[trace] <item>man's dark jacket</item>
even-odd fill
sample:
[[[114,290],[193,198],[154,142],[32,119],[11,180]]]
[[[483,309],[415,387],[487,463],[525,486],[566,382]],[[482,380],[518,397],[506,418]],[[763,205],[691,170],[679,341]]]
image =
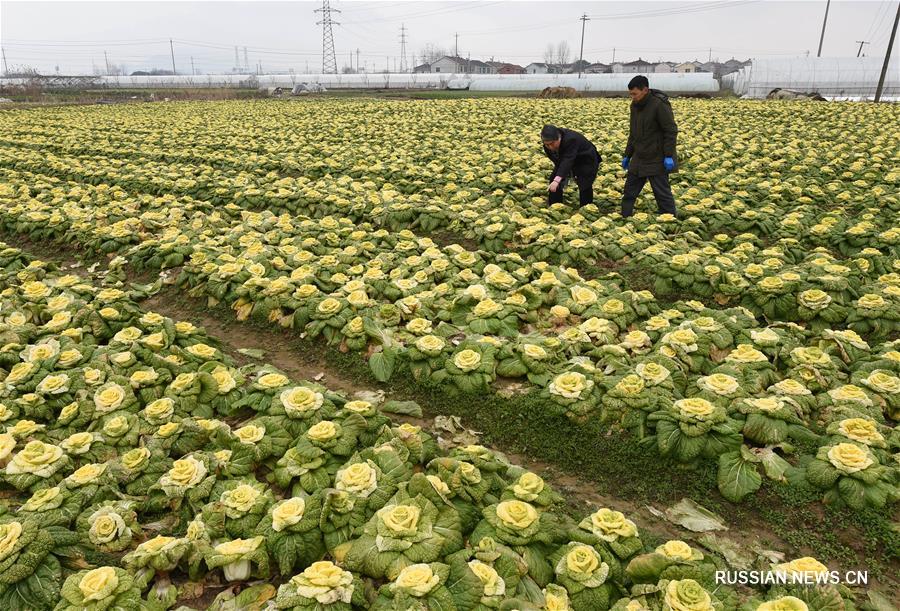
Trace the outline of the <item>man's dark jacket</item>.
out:
[[[552,151],[544,146],[544,152],[554,163],[554,169],[553,176],[560,176],[565,180],[574,169],[575,175],[595,173],[600,160],[600,156],[595,146],[579,132],[564,128],[560,128],[561,136],[560,146],[557,152]]]
[[[630,158],[628,171],[642,177],[666,174],[662,159],[668,156],[675,160],[677,170],[676,144],[677,128],[668,95],[652,88],[640,103],[632,102],[630,114],[630,132],[624,156]]]

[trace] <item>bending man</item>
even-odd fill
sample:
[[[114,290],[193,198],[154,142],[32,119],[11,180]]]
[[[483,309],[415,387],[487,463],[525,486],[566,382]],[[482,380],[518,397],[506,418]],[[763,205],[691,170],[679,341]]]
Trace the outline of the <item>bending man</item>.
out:
[[[599,168],[600,156],[595,146],[579,132],[546,124],[541,131],[541,136],[545,154],[555,163],[549,186],[549,204],[563,202],[563,190],[570,174],[574,175],[579,191],[580,206],[584,206],[593,202],[593,194],[592,187]]]
[[[677,128],[668,96],[661,91],[650,89],[648,79],[644,76],[635,76],[627,85],[632,102],[630,109],[630,133],[621,166],[627,171],[621,208],[622,217],[632,216],[634,209],[634,204],[645,183],[649,180],[660,213],[676,214],[676,208],[667,174],[676,170],[676,146]]]

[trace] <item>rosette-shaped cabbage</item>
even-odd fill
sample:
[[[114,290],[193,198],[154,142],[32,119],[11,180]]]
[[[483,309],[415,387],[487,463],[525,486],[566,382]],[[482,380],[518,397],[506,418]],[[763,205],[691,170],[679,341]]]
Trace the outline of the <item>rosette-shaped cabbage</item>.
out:
[[[156,571],[165,572],[174,570],[181,560],[188,548],[189,542],[187,538],[176,538],[171,536],[159,535],[142,543],[122,558],[122,565],[133,571],[144,568],[150,568]]]
[[[601,611],[609,609],[611,600],[616,594],[615,586],[611,583],[610,566],[593,546],[572,542],[562,547],[553,554],[550,559],[554,569],[555,581],[567,590],[570,605],[574,611],[586,611],[595,609]]]
[[[396,578],[402,569],[412,564],[433,562],[445,555],[462,548],[463,542],[458,512],[451,506],[437,507],[421,494],[413,497],[400,491],[364,525],[361,537],[353,541],[345,560],[347,567],[375,578]]]
[[[365,429],[365,420],[359,415],[352,412],[343,417],[337,417],[332,420],[323,420],[310,427],[293,447],[288,448],[277,462],[274,470],[270,477],[282,488],[287,489],[293,487],[294,494],[298,496],[301,491],[310,494],[329,487],[339,467],[357,448],[359,436]]]
[[[351,611],[352,606],[365,606],[366,602],[364,586],[357,577],[329,561],[313,562],[304,570],[279,587],[275,604],[278,609],[287,609],[291,611]]]
[[[96,569],[81,571],[68,577],[63,585],[60,593],[62,599],[54,608],[58,611],[102,611],[108,609],[136,609],[142,607],[140,583],[130,574],[121,568],[105,566]]]
[[[608,508],[602,508],[583,519],[578,525],[578,529],[570,533],[574,540],[595,546],[606,547],[610,550],[621,560],[625,560],[640,552],[643,546],[635,523],[624,516],[622,512],[612,510]]]
[[[552,578],[552,569],[547,560],[555,547],[562,534],[558,522],[552,514],[538,510],[532,504],[519,500],[508,500],[486,507],[483,512],[484,518],[476,527],[469,539],[473,541],[479,541],[486,537],[508,546],[520,553],[527,564],[529,576],[539,585],[544,587]]]
[[[379,589],[379,594],[372,607],[372,611],[398,611],[410,609],[422,609],[426,610],[472,608],[472,604],[477,598],[476,592],[480,582],[474,574],[469,576],[465,581],[456,583],[452,592],[448,587],[448,582],[452,582],[450,566],[440,563],[413,563],[400,570],[392,581]],[[461,594],[463,605],[459,606],[454,594]]]
[[[82,534],[86,533],[88,542],[97,549],[104,552],[119,552],[127,548],[130,544],[134,535],[141,532],[136,511],[137,504],[132,501],[108,501],[103,503],[90,506],[79,515],[77,522],[77,530]]]
[[[594,380],[590,376],[578,371],[569,371],[555,376],[549,383],[542,393],[552,404],[557,412],[563,414],[577,422],[584,422],[595,412],[599,404],[599,398]]]
[[[266,550],[264,538],[259,536],[246,539],[235,539],[212,546],[205,559],[207,566],[211,569],[222,567],[226,581],[243,581],[248,579],[253,575],[263,579],[269,575],[269,560]]]
[[[448,382],[448,391],[452,393],[459,393],[471,394],[487,391],[495,376],[495,348],[488,344],[468,341],[460,344],[445,361],[443,369],[433,372],[430,379],[436,383]]]
[[[501,496],[501,500],[517,499],[528,502],[538,507],[547,508],[562,502],[564,497],[557,493],[537,474],[518,468],[511,468],[506,475],[515,477],[512,483],[506,487]]]
[[[231,479],[217,482],[210,493],[211,502],[204,506],[200,516],[212,538],[230,537],[235,538],[245,538],[253,535],[258,525],[274,501],[273,494],[266,485],[255,480],[256,479]]]
[[[798,416],[793,406],[780,397],[776,396],[763,396],[754,398],[745,398],[738,401],[737,406],[740,413],[744,415],[745,419],[742,429],[744,437],[761,445],[774,445],[786,441],[790,433],[792,426],[801,427],[805,424]]]
[[[11,460],[7,463],[4,473],[4,478],[6,482],[19,490],[36,489],[43,487],[51,486],[62,479],[62,470],[68,467],[70,460],[61,447],[39,441],[30,441],[12,456]]]
[[[894,473],[896,468],[881,465],[873,452],[866,444],[859,442],[843,442],[819,448],[815,458],[809,461],[806,467],[806,480],[815,487],[825,491],[824,502],[839,506],[846,505],[854,509],[860,509],[866,506],[880,508],[900,498]]]
[[[77,542],[78,536],[68,537],[69,541],[60,541],[56,530],[41,525],[40,519],[29,519],[21,521],[7,520],[0,524],[0,600],[4,601],[12,609],[49,609],[57,602],[62,578],[62,572],[59,560],[52,553],[58,545],[71,545]]]
[[[737,449],[741,444],[740,423],[728,418],[724,408],[700,397],[677,399],[666,409],[653,413],[648,417],[648,421],[655,423],[656,430],[655,437],[657,448],[661,455],[670,456],[683,463],[689,463],[700,458],[715,458],[724,453]]]

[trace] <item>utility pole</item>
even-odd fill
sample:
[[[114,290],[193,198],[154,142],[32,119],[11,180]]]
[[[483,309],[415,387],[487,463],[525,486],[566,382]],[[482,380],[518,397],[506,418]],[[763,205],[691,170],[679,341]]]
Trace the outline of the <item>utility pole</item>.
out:
[[[827,0],[826,7],[820,39],[818,50],[817,57],[821,57],[821,54],[823,43],[828,14],[830,6],[830,0]]]
[[[350,50],[349,55],[350,60],[349,62],[351,73],[353,69],[353,52],[351,51]]]
[[[192,75],[196,75],[196,72],[194,64],[194,59],[192,55],[190,58],[191,63]]]
[[[400,72],[407,72],[406,53],[406,31],[405,24],[401,24],[401,34],[400,38],[401,42],[401,51]]]
[[[585,12],[582,16],[580,19],[582,22],[582,29],[580,51],[578,66],[578,77],[580,80],[582,74],[583,54],[584,38],[586,21],[590,20]]]
[[[104,57],[106,69],[106,75],[109,76],[111,75],[109,62],[108,59],[107,53],[108,52],[104,51]]]
[[[870,42],[868,41],[854,41],[860,44],[860,46],[856,58],[860,57],[863,47],[866,44],[870,44]]]
[[[455,48],[454,57],[459,57],[458,42],[458,37],[459,37],[458,33],[454,33],[455,41]]]
[[[5,54],[5,49],[1,48],[0,49],[0,53],[2,53],[2,57],[4,69],[4,75],[8,75],[8,71],[7,60]]]
[[[711,58],[712,48],[709,49],[708,62],[711,62]]]
[[[323,26],[322,36],[323,54],[323,73],[337,74],[337,61],[334,46],[334,40],[332,26],[340,24],[332,19],[332,13],[340,13],[340,10],[331,8],[329,0],[323,0],[322,8],[313,10],[316,12],[322,12],[322,20],[316,23]]]
[[[359,72],[360,66],[360,50],[358,47],[356,51],[357,59],[357,72]]]
[[[616,49],[614,46],[612,56],[612,62],[613,64],[615,63],[615,59]]]
[[[240,72],[240,63],[238,47],[236,45],[234,49],[235,51],[235,70],[236,72]]]
[[[171,38],[170,39],[170,48],[172,64],[172,71],[174,76],[176,73],[175,61],[174,56],[174,51],[173,42]]]
[[[900,21],[900,2],[898,2],[897,12],[895,18],[891,34],[887,48],[884,61],[876,91],[875,100],[876,103],[880,101],[884,83],[886,76],[891,54],[898,27],[898,21]]]
[[[249,74],[250,73],[250,69],[248,55],[247,47],[245,46],[243,47],[244,63],[244,67],[245,71]]]

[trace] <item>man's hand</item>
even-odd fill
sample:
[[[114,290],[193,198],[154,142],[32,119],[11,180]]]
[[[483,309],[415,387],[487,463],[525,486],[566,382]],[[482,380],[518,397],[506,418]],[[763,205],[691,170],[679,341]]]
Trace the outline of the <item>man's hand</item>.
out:
[[[553,193],[555,193],[560,185],[561,179],[558,175],[550,184],[549,187],[549,191]]]
[[[667,172],[671,172],[675,167],[675,163],[673,158],[669,156],[665,157],[663,163],[664,163],[664,167]]]
[[[623,170],[627,170],[629,166],[630,161],[630,157],[625,156],[627,157],[623,157],[621,165],[622,165]]]

